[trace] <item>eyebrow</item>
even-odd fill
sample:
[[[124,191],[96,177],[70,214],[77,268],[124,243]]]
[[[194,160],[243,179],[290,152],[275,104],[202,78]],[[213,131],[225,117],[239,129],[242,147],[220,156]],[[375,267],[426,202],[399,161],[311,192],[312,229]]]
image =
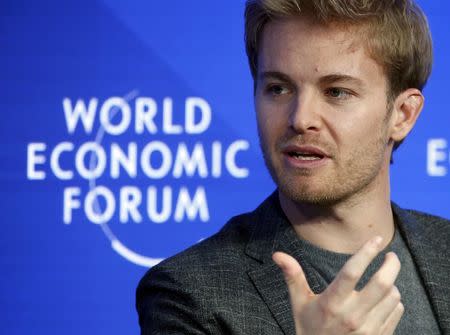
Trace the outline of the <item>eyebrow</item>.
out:
[[[364,82],[360,79],[349,75],[338,73],[333,73],[319,78],[319,84],[324,85],[328,85],[336,83],[345,83],[352,84],[356,85],[360,87],[365,87]],[[276,71],[266,71],[261,73],[258,77],[259,81],[260,80],[274,79],[286,82],[293,82],[293,80],[287,75],[283,73]]]
[[[274,79],[286,82],[293,82],[293,80],[287,75],[283,73],[275,71],[267,71],[259,74],[258,79],[261,80]]]
[[[343,74],[337,73],[335,74],[331,74],[324,76],[319,79],[319,83],[323,85],[327,85],[335,83],[345,83],[352,84],[356,85],[360,87],[365,87],[364,83],[361,79],[351,76]]]

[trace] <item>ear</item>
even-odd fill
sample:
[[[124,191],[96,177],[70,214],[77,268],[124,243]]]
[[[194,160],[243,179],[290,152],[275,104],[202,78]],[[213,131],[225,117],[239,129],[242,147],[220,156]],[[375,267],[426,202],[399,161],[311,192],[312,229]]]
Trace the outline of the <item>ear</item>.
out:
[[[391,120],[392,124],[391,131],[391,139],[398,143],[403,140],[413,128],[419,115],[422,110],[424,103],[424,97],[420,90],[411,88],[404,91],[396,98],[394,102]]]

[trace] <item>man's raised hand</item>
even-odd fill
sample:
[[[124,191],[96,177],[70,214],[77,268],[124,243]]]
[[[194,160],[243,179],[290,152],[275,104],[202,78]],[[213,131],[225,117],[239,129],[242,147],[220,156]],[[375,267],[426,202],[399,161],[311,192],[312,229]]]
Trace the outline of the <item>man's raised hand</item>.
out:
[[[383,264],[361,291],[355,291],[356,285],[368,266],[380,251],[381,245],[381,237],[376,237],[365,243],[358,252],[349,259],[333,281],[323,293],[317,295],[313,293],[308,284],[304,273],[300,265],[293,257],[281,252],[275,252],[272,259],[282,270],[288,287],[297,335],[353,334],[388,335],[393,334],[403,314],[404,308],[400,300],[400,294],[394,283],[400,270],[400,262],[394,253],[387,253]]]

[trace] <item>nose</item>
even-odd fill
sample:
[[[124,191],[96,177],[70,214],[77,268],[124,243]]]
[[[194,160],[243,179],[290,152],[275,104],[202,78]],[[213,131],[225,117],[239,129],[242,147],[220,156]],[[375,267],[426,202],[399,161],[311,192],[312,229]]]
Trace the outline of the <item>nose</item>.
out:
[[[321,127],[320,106],[320,102],[318,98],[313,92],[307,90],[303,90],[292,103],[291,109],[289,117],[289,127],[293,129],[297,133],[304,133],[312,131],[319,131]]]

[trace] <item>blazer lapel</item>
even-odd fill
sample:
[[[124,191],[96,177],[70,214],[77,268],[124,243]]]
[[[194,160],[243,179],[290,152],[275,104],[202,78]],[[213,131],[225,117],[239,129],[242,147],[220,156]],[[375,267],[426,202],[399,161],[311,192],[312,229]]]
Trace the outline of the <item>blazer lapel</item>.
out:
[[[400,230],[404,237],[414,260],[422,277],[425,288],[429,296],[431,304],[436,314],[438,323],[442,330],[443,334],[450,335],[450,267],[449,263],[450,257],[450,251],[448,247],[448,238],[450,231],[449,223],[439,218],[422,214],[418,214],[400,209],[397,205],[393,205],[394,212],[397,217]]]
[[[254,220],[255,227],[251,238],[246,249],[246,254],[259,262],[255,267],[247,272],[259,293],[271,312],[284,334],[295,334],[295,327],[293,319],[288,290],[282,272],[272,260],[271,256],[276,251],[282,251],[288,253],[299,261],[305,272],[307,278],[311,278],[309,283],[311,287],[316,293],[323,289],[320,286],[314,275],[310,275],[309,264],[303,264],[301,250],[298,245],[298,239],[292,227],[285,216],[279,205],[278,196],[274,193],[256,210]]]
[[[248,271],[248,274],[262,298],[270,310],[274,318],[285,335],[295,335],[295,326],[293,320],[288,291],[282,274],[274,263],[270,264],[267,264],[258,269]]]

